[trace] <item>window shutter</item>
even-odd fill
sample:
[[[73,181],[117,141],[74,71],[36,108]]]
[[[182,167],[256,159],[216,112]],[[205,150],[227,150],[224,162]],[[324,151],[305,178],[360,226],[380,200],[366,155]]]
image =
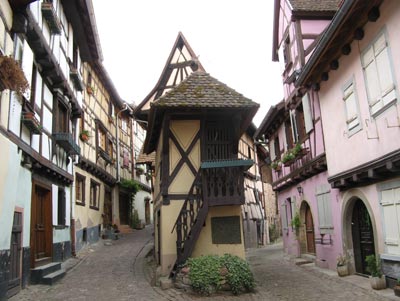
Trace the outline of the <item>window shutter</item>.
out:
[[[23,56],[22,59],[22,69],[29,84],[32,78],[33,67],[33,63],[34,55],[26,40],[24,42]],[[31,97],[31,89],[27,89],[23,94],[25,98],[29,100]]]
[[[344,90],[344,97],[346,112],[347,118],[347,122],[348,130],[350,130],[359,125],[358,111],[357,108],[356,100],[354,92],[354,85],[352,84]]]
[[[288,228],[287,214],[287,210],[286,201],[281,205],[281,211],[282,225],[282,229],[287,230]]]
[[[52,185],[52,221],[53,225],[58,225],[58,186],[53,184]]]
[[[70,188],[66,188],[68,189],[65,189],[65,224],[66,226],[70,226],[71,206],[71,201],[70,192],[71,194]]]
[[[381,204],[383,209],[384,219],[383,218],[385,229],[385,244],[387,248],[387,253],[392,254],[400,255],[399,238],[399,228],[400,206],[399,207],[400,200],[400,188],[394,189],[382,190],[382,195]]]
[[[270,143],[269,147],[270,146],[269,150],[270,150],[271,161],[275,160],[276,158],[275,148],[275,144],[274,139],[271,139],[269,145]]]
[[[309,133],[313,128],[313,120],[311,111],[310,100],[308,94],[305,94],[302,99],[302,103],[304,115],[305,129],[306,133]]]
[[[290,112],[290,117],[292,128],[293,136],[293,140],[296,144],[297,143],[299,139],[297,127],[296,120],[295,112],[296,111],[292,110]]]

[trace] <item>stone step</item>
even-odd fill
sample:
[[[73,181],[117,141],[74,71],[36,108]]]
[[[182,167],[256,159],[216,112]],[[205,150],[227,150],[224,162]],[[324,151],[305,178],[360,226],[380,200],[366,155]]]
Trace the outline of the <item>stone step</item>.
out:
[[[133,233],[134,232],[132,228],[128,225],[120,225],[119,227],[120,233],[125,234],[129,233]]]
[[[50,274],[49,274],[42,278],[41,283],[43,284],[52,285],[59,280],[65,276],[66,272],[65,270],[61,269],[59,270],[54,272]]]
[[[61,269],[61,262],[53,262],[51,263],[31,269],[31,283],[33,284],[40,283],[42,278],[48,275]]]

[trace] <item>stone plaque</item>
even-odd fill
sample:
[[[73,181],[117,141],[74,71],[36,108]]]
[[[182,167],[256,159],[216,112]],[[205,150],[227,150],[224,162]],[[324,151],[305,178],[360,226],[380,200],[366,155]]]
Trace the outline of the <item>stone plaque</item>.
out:
[[[241,216],[228,216],[224,217],[211,217],[212,243],[214,244],[240,244],[241,242],[240,218]]]

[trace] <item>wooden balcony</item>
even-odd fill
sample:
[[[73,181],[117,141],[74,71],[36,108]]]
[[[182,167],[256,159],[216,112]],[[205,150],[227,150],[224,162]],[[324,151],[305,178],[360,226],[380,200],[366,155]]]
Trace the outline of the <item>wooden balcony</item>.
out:
[[[54,9],[53,3],[49,2],[43,2],[41,6],[41,9],[43,17],[46,21],[52,34],[57,34],[57,35],[61,34],[61,25],[57,15]]]
[[[234,205],[241,205],[245,203],[244,188],[244,171],[255,163],[251,160],[241,160],[237,159],[235,160],[211,161],[204,162],[201,164],[203,196],[204,201],[211,207],[213,206]]]
[[[79,145],[75,142],[71,133],[54,133],[53,136],[57,144],[59,144],[68,154],[73,155],[80,155],[80,149]]]

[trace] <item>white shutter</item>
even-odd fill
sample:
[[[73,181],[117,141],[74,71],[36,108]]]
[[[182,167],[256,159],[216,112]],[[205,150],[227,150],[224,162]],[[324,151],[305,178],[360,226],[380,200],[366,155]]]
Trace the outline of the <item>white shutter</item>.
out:
[[[296,211],[296,199],[293,195],[290,200],[291,204],[291,217],[293,220],[294,215],[295,217]]]
[[[318,213],[319,227],[321,228],[325,228],[326,226],[325,214],[324,203],[323,195],[317,195],[317,201]]]
[[[52,185],[52,221],[53,225],[58,225],[58,186],[53,184]]]
[[[305,94],[302,99],[302,103],[304,116],[305,127],[306,133],[310,132],[313,128],[313,120],[310,103],[310,99],[308,95],[309,94]]]
[[[330,233],[333,228],[332,214],[331,207],[330,187],[327,183],[326,185],[321,185],[316,187],[316,193],[318,212],[318,217],[320,232],[322,234]]]
[[[400,207],[399,205],[400,201],[400,187],[395,189],[382,190],[381,195],[382,196],[381,203],[384,215],[385,237],[385,244],[387,248],[387,253],[391,254],[400,255],[399,236],[399,227]]]
[[[347,117],[347,122],[348,130],[350,130],[359,125],[359,122],[358,113],[356,100],[354,92],[354,85],[352,84],[344,90],[344,98]]]
[[[274,161],[276,158],[275,148],[274,139],[271,139],[269,145],[270,143],[269,147],[270,145],[269,149],[270,153],[271,161]]]
[[[293,140],[296,144],[298,141],[298,134],[296,121],[295,110],[291,110],[290,113],[290,117],[292,128],[293,138]]]
[[[280,212],[282,220],[282,229],[287,230],[288,228],[287,214],[287,210],[286,201],[281,205],[281,212]]]
[[[70,226],[71,210],[71,195],[70,197],[71,188],[66,188],[65,191],[65,224],[66,226]]]
[[[372,106],[379,100],[380,93],[379,82],[379,81],[377,77],[377,71],[376,66],[374,62],[372,62],[367,66],[365,68],[365,74],[367,83],[368,99],[371,107]]]

